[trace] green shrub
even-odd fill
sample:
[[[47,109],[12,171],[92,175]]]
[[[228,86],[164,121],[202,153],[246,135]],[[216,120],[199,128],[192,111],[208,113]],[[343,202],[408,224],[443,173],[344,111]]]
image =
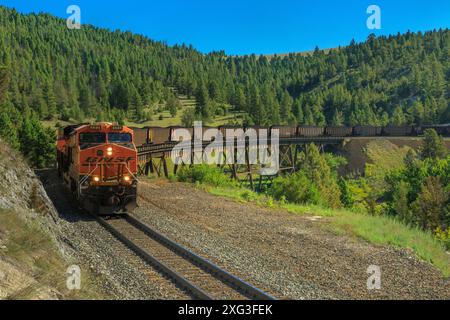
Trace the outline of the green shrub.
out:
[[[347,187],[344,185],[339,186],[338,181],[337,169],[345,162],[343,158],[333,156],[329,154],[322,154],[314,143],[305,147],[305,150],[301,153],[297,164],[299,169],[298,173],[284,177],[279,177],[275,179],[273,184],[267,192],[271,196],[280,201],[286,201],[292,203],[321,205],[326,207],[335,208],[341,207],[341,188]],[[351,201],[349,192],[342,196],[348,206]]]
[[[426,230],[434,230],[446,224],[446,204],[449,200],[449,196],[445,191],[440,181],[439,177],[429,176],[423,185],[419,194],[416,200],[412,205],[412,209],[414,210],[419,226]]]
[[[338,183],[340,190],[341,194],[340,199],[343,205],[348,208],[352,208],[355,202],[355,200],[350,191],[349,184],[343,177],[339,177]]]
[[[248,202],[253,201],[256,199],[256,196],[252,191],[248,190],[244,190],[240,195],[243,200]]]
[[[190,167],[186,167],[180,170],[178,174],[178,180],[182,182],[196,183],[200,183],[209,184],[215,186],[231,186],[235,184],[233,180],[225,175],[218,167],[212,166],[201,164],[203,165],[194,165]]]
[[[442,159],[446,157],[447,151],[442,137],[438,135],[434,129],[427,129],[424,133],[424,137],[423,144],[421,150],[421,154],[422,158],[427,159],[427,158],[432,159]]]
[[[269,190],[268,193],[276,199],[282,201],[286,201],[294,203],[303,204],[309,203],[314,204],[319,204],[324,201],[321,200],[321,195],[316,185],[310,181],[308,177],[302,172],[297,173],[289,176],[283,177],[279,177],[275,179],[272,186]]]
[[[445,230],[442,229],[438,227],[435,231],[435,236],[438,241],[443,244],[446,249],[449,250],[450,250],[450,227]]]
[[[337,180],[337,173],[336,171],[340,164],[344,163],[340,158],[321,153],[316,145],[312,144],[306,146],[303,152],[300,153],[298,163],[299,171],[303,173],[316,189],[311,191],[312,200],[314,201],[315,195],[314,196],[316,190],[322,200],[320,202],[324,205],[333,208],[341,207],[341,192]]]

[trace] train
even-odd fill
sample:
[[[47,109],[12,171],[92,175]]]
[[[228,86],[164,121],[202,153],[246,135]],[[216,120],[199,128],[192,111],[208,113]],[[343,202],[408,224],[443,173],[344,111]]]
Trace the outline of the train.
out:
[[[243,128],[244,130],[253,129],[267,129],[270,135],[273,129],[279,129],[279,138],[324,137],[375,137],[379,136],[394,137],[399,137],[422,136],[426,129],[435,129],[439,135],[446,137],[450,137],[450,124],[444,125],[405,126],[355,126],[351,127],[329,126],[324,127],[320,126],[282,126],[278,125],[269,127],[247,126]],[[156,127],[130,128],[134,131],[135,137],[135,142],[136,146],[168,143],[169,142],[179,142],[174,138],[173,131],[182,127],[177,126],[170,127]],[[236,129],[239,127],[229,126],[216,127],[224,136],[226,129]],[[193,135],[193,127],[185,128]],[[203,127],[204,130],[212,127]]]
[[[112,123],[101,122],[103,123],[71,125],[60,129],[58,133],[56,152],[57,152],[57,171],[64,184],[84,209],[91,213],[102,215],[113,215],[133,212],[137,205],[137,152],[133,130],[127,127]]]
[[[166,127],[152,127],[136,128],[105,122],[91,124],[87,123],[67,126],[58,131],[56,150],[58,175],[62,178],[63,183],[73,195],[83,208],[89,212],[101,215],[105,215],[131,213],[137,207],[138,167],[138,147],[148,145],[155,145],[179,142],[174,133],[176,129],[186,129],[193,137],[194,127],[184,128],[178,126]],[[225,136],[228,129],[242,129],[246,132],[250,129],[267,129],[268,137],[277,128],[280,139],[326,137],[336,137],[421,136],[426,129],[435,129],[439,135],[450,137],[450,124],[446,125],[412,126],[358,126],[350,127],[328,126],[273,126],[269,127],[247,126],[242,127],[226,126],[215,127]],[[203,131],[214,127],[203,127]]]

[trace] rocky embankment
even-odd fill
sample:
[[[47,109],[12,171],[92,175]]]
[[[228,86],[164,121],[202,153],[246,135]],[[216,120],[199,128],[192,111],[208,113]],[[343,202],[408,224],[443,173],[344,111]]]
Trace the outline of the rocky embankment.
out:
[[[33,271],[33,257],[24,257],[28,240],[44,241],[54,248],[52,255],[56,253],[63,262],[68,256],[64,245],[58,240],[62,238],[61,230],[58,221],[58,215],[52,203],[48,197],[40,181],[32,170],[28,166],[22,157],[8,146],[0,138],[0,298],[13,298],[18,292],[22,292],[27,288],[34,288],[28,291],[27,298],[44,299],[57,299],[63,296],[57,289],[40,283]],[[33,230],[34,234],[21,234],[24,229],[30,227],[29,233]],[[21,242],[20,236],[26,236]]]
[[[34,172],[19,153],[7,146],[0,138],[0,209],[13,211],[20,215],[22,219],[33,221],[39,224],[46,232],[49,236],[55,240],[60,234],[60,230],[58,226],[58,214],[50,199],[48,198],[41,182]],[[63,247],[60,248],[63,254]],[[56,240],[55,244],[60,244]]]
[[[53,169],[33,172],[19,153],[12,150],[0,140],[0,299],[152,299],[189,298],[184,292],[155,270],[148,266],[127,248],[113,237],[94,220],[80,209],[67,193]],[[67,268],[73,265],[79,266],[81,270],[81,290],[69,290],[66,285],[68,277]]]

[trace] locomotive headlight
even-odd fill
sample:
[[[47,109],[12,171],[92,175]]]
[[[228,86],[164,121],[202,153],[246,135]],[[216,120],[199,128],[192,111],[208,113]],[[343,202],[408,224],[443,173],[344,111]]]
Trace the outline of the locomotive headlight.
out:
[[[113,151],[112,147],[108,147],[107,150],[107,154],[108,156],[112,156],[113,152]]]
[[[123,179],[125,182],[129,182],[131,178],[129,177],[131,176],[124,176]]]
[[[93,179],[94,182],[99,182],[100,180],[101,179],[97,176],[94,176]]]

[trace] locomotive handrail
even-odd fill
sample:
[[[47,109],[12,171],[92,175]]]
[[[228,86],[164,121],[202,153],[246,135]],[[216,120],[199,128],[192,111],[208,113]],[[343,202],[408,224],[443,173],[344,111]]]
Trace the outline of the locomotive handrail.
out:
[[[80,179],[79,188],[79,192],[81,195],[81,188],[82,184],[84,184],[94,171],[97,169],[98,165],[97,163],[95,167],[95,168],[86,175],[82,177],[81,181]],[[90,167],[90,162],[89,165]]]
[[[139,182],[139,179],[133,174],[128,166],[128,162],[126,162],[125,167],[130,175],[137,181]]]

